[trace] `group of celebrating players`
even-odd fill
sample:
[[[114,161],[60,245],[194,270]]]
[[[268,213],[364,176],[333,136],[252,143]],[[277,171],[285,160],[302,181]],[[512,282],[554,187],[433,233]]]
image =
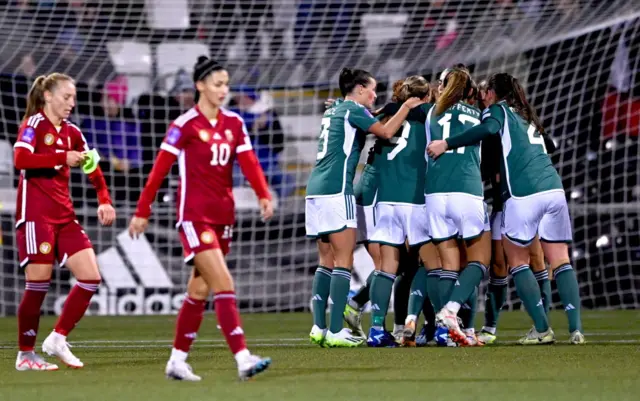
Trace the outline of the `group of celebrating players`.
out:
[[[519,298],[535,324],[519,343],[525,345],[555,343],[555,337],[547,316],[552,296],[547,261],[568,319],[571,344],[585,344],[580,315],[580,297],[577,279],[569,259],[568,246],[572,238],[571,223],[563,186],[548,154],[555,149],[517,79],[506,73],[497,73],[477,85],[464,64],[443,71],[436,89],[421,76],[412,76],[395,83],[393,101],[371,114],[376,97],[376,80],[368,71],[344,68],[338,80],[343,99],[328,101],[322,124],[315,166],[308,181],[306,203],[306,232],[317,241],[319,260],[312,287],[313,326],[310,333],[311,342],[324,347],[359,347],[365,340],[370,347],[423,346],[433,340],[441,346],[477,346],[495,342],[498,316],[507,298],[508,273],[512,276]],[[366,283],[354,296],[348,299],[355,246],[364,243],[376,266]],[[485,325],[477,335],[473,326],[480,282],[490,272],[485,308]],[[377,136],[357,186],[353,185],[357,164],[368,133]],[[385,329],[385,319],[394,285],[395,321],[393,333]],[[367,336],[362,329],[361,316],[365,304],[371,301],[371,325]],[[484,179],[491,183],[492,212],[490,218],[484,198]],[[417,336],[416,321],[422,311],[425,315],[425,325]],[[326,323],[326,310],[331,298],[330,321]],[[343,328],[344,319],[350,328]]]
[[[361,310],[370,299],[372,306],[371,328],[366,342],[371,346],[413,345],[427,342],[434,336],[445,344],[475,345],[494,341],[498,313],[506,298],[507,273],[503,251],[520,298],[535,325],[520,343],[539,344],[555,342],[547,317],[551,291],[544,259],[548,260],[569,320],[571,344],[583,344],[578,284],[569,260],[567,242],[571,240],[571,224],[561,182],[545,150],[544,131],[517,80],[507,74],[496,74],[478,88],[463,65],[444,71],[437,92],[420,76],[409,77],[396,85],[394,101],[376,112],[376,118],[369,111],[376,99],[376,81],[367,71],[343,69],[339,83],[344,99],[331,103],[323,116],[317,162],[308,182],[306,205],[306,233],[317,239],[320,261],[313,280],[313,327],[310,334],[312,342],[329,347],[354,347],[366,340],[361,327]],[[233,164],[236,160],[257,195],[263,221],[269,220],[274,212],[268,187],[242,118],[222,106],[229,92],[229,74],[222,65],[203,56],[195,63],[193,77],[197,89],[196,106],[177,118],[169,127],[129,225],[129,234],[135,239],[145,231],[157,191],[176,160],[181,171],[176,204],[176,222],[187,265],[193,266],[185,299],[177,317],[173,348],[164,372],[168,378],[199,382],[186,359],[202,322],[207,298],[212,291],[219,326],[237,363],[239,379],[245,380],[269,368],[272,360],[249,353],[237,308],[233,280],[225,263],[235,221],[232,181]],[[85,366],[71,351],[66,338],[83,316],[102,280],[90,240],[76,218],[69,192],[70,168],[81,167],[97,191],[99,222],[108,227],[117,218],[95,149],[91,151],[80,129],[67,120],[75,105],[76,91],[73,78],[56,72],[36,79],[29,93],[27,108],[14,148],[14,165],[21,171],[17,197],[16,234],[20,264],[26,275],[25,290],[18,311],[18,354],[15,366],[18,371],[53,371],[59,368],[35,352],[41,307],[49,287],[54,263],[67,267],[76,279],[53,331],[45,338],[41,349],[73,369]],[[363,241],[377,266],[363,290],[348,300],[354,251],[357,240]],[[485,326],[477,337],[473,330],[477,287],[492,263]],[[483,165],[489,172],[495,194],[491,222],[484,202],[479,143],[484,140]],[[368,132],[378,137],[357,187],[353,187],[354,174]],[[396,284],[396,323],[393,335],[385,330],[385,318],[395,280]],[[416,321],[423,308],[428,322],[416,338]],[[329,298],[333,300],[328,326],[325,314]],[[353,330],[342,328],[344,318]]]
[[[262,220],[268,221],[274,213],[269,190],[242,117],[222,107],[229,92],[229,75],[225,67],[202,55],[194,66],[193,79],[197,88],[196,106],[179,117],[170,125],[129,226],[129,234],[135,239],[145,231],[156,194],[172,165],[178,160],[181,181],[177,190],[176,219],[186,264],[193,266],[184,301],[177,318],[173,348],[164,373],[168,378],[190,381],[201,381],[186,361],[203,319],[206,299],[212,291],[219,326],[236,360],[239,378],[245,380],[267,369],[272,360],[251,354],[247,348],[237,307],[233,281],[224,259],[229,249],[235,217],[232,183],[233,164],[236,160],[258,196]],[[25,270],[26,286],[18,311],[18,354],[15,366],[18,371],[53,371],[59,368],[35,352],[41,307],[48,290],[54,263],[67,267],[77,280],[68,296],[54,329],[42,343],[42,352],[57,358],[72,369],[85,366],[70,350],[66,338],[86,312],[93,294],[98,290],[101,278],[90,240],[76,218],[69,192],[70,168],[81,167],[95,187],[99,200],[98,219],[103,226],[110,226],[116,217],[106,182],[99,166],[99,155],[89,147],[79,128],[67,120],[76,101],[76,88],[72,78],[59,72],[35,79],[29,94],[27,108],[14,148],[14,165],[21,171],[17,197],[16,236],[21,267]]]

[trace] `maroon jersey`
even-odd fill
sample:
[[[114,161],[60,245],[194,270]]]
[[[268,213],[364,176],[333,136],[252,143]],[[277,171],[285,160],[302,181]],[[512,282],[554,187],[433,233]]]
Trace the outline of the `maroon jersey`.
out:
[[[65,161],[64,156],[60,155],[60,164],[52,168],[38,168],[21,170],[17,196],[16,227],[27,221],[42,222],[52,224],[68,223],[76,219],[75,214],[70,196],[69,183],[70,170]],[[48,155],[63,154],[68,150],[84,151],[88,150],[87,144],[79,128],[68,121],[63,121],[60,127],[56,128],[42,112],[30,117],[21,124],[14,148],[23,148],[37,155]]]
[[[180,180],[177,196],[177,225],[184,221],[199,222],[217,225],[233,225],[235,221],[235,206],[232,191],[233,183],[232,179],[233,165],[237,154],[253,150],[243,119],[237,114],[221,108],[215,121],[209,121],[200,112],[196,106],[177,118],[170,126],[161,149],[178,157]]]

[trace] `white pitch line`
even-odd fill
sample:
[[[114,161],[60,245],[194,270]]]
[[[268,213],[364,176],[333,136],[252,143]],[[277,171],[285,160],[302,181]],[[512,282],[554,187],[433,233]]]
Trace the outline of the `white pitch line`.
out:
[[[120,342],[114,343],[107,342],[87,344],[83,343],[73,343],[74,348],[99,349],[143,349],[147,348],[167,349],[171,347],[171,344],[167,342],[152,341],[143,342]],[[253,343],[249,342],[250,346],[271,348],[284,347],[317,347],[309,343],[300,343],[296,344],[277,342],[263,342]],[[640,340],[636,339],[625,339],[621,340],[595,340],[587,341],[587,346],[591,344],[601,345],[612,344],[640,344]],[[210,342],[203,344],[201,342],[199,348],[227,348],[226,344],[222,342],[214,343]],[[500,345],[514,345],[518,342],[510,340],[508,341],[501,341],[495,346],[499,348]],[[15,349],[15,345],[0,345],[0,350],[7,349]],[[569,345],[563,341],[555,344],[557,345]],[[425,348],[434,348],[432,345]],[[493,346],[488,347],[493,348]]]

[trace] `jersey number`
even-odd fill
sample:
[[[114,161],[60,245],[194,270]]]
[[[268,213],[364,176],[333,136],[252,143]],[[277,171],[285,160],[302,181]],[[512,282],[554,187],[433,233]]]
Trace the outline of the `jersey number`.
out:
[[[327,152],[327,146],[328,140],[329,130],[331,119],[329,118],[323,118],[321,122],[322,130],[320,136],[321,145],[321,149],[318,151],[316,159],[319,160],[325,157]]]
[[[210,164],[213,166],[219,166],[217,165],[223,166],[227,165],[230,159],[230,155],[231,153],[229,144],[224,143],[220,144],[214,143],[211,147],[212,154],[212,158]]]
[[[402,125],[403,127],[402,132],[400,137],[394,137],[390,139],[391,143],[396,145],[392,151],[387,155],[387,160],[393,160],[401,151],[407,147],[407,141],[410,133],[411,127],[405,120]]]
[[[544,139],[541,134],[537,133],[537,131],[536,127],[532,124],[530,124],[528,129],[527,132],[529,140],[531,144],[537,144],[542,145],[542,146],[544,153],[547,153],[546,147],[544,141]]]
[[[439,121],[438,119],[438,124],[443,127],[443,133],[442,140],[446,140],[450,135],[450,124],[452,116],[451,113],[446,113]],[[480,120],[474,117],[464,114],[458,114],[458,121],[463,124],[469,123],[473,126],[480,124]],[[459,154],[464,154],[465,147],[460,147],[456,149],[455,148],[455,152]],[[453,153],[454,150],[447,150],[446,153]]]

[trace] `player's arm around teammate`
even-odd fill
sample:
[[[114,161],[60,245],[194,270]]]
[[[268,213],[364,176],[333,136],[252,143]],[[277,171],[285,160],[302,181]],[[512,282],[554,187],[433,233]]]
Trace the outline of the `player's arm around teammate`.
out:
[[[236,159],[257,195],[262,219],[267,222],[274,215],[271,198],[263,172],[253,151],[249,135],[240,116],[221,107],[229,91],[229,74],[225,68],[213,60],[201,56],[195,66],[193,79],[197,90],[197,105],[175,120],[170,126],[138,203],[137,210],[129,225],[129,234],[136,238],[145,231],[151,211],[151,206],[158,189],[173,163],[178,159],[180,170],[180,185],[177,196],[177,225],[185,256],[185,263],[193,266],[187,288],[187,296],[178,314],[174,346],[165,371],[167,377],[182,380],[199,381],[200,377],[195,375],[185,360],[202,321],[206,297],[213,291],[216,314],[222,332],[236,360],[240,379],[246,379],[265,370],[272,360],[253,355],[248,351],[236,303],[234,282],[226,264],[225,256],[229,251],[235,217],[235,210],[232,192],[232,164]]]
[[[470,327],[468,332],[463,332],[458,325],[457,316],[461,306],[475,296],[477,287],[486,273],[487,267],[490,261],[490,233],[484,231],[488,218],[483,198],[483,188],[480,170],[479,145],[450,152],[437,160],[430,160],[425,188],[427,216],[430,234],[436,243],[443,267],[439,282],[439,296],[443,307],[436,316],[438,322],[447,327],[452,340],[463,345],[469,345],[474,342],[475,336]],[[444,78],[444,90],[435,106],[429,111],[429,122],[427,134],[430,141],[436,142],[441,139],[459,136],[468,128],[479,124],[480,111],[469,104],[472,97],[474,101],[473,83],[468,73],[462,69],[454,68]],[[461,275],[460,247],[457,238],[462,237],[466,244],[466,254],[469,262]]]
[[[383,138],[391,138],[405,119],[410,109],[420,104],[420,99],[409,99],[394,118],[383,124],[376,120],[369,111],[376,99],[376,82],[372,75],[365,71],[346,68],[340,73],[339,86],[346,101],[324,112],[315,166],[309,178],[307,189],[305,217],[307,236],[330,242],[335,266],[330,277],[325,270],[318,270],[314,278],[314,310],[323,311],[330,296],[333,302],[329,327],[319,313],[314,315],[314,323],[310,336],[312,342],[337,347],[358,346],[363,340],[352,335],[351,331],[343,328],[343,313],[346,305],[356,242],[356,220],[353,181],[360,154],[362,150],[367,132]]]
[[[545,313],[540,291],[530,267],[530,244],[539,233],[545,257],[551,266],[569,322],[571,344],[584,344],[580,316],[580,300],[579,289],[575,273],[569,261],[567,242],[571,241],[571,222],[561,180],[548,155],[545,144],[544,131],[534,110],[527,101],[522,88],[515,78],[503,72],[492,76],[488,83],[488,104],[492,105],[483,112],[483,124],[470,130],[461,137],[438,142],[429,148],[429,154],[436,156],[451,148],[477,142],[490,135],[500,133],[503,147],[503,166],[507,174],[503,179],[503,192],[509,196],[504,205],[502,226],[503,242],[509,267],[521,299],[534,323],[534,327],[520,342],[524,344],[553,343],[555,339]]]
[[[99,199],[98,218],[102,225],[111,225],[115,217],[108,190],[94,153],[90,153],[81,131],[67,120],[75,104],[76,91],[73,79],[65,74],[54,73],[36,78],[28,95],[27,108],[15,146],[14,166],[21,171],[17,200],[16,231],[21,267],[25,267],[26,287],[18,312],[19,346],[20,350],[16,363],[16,370],[56,370],[57,366],[46,362],[34,352],[41,307],[50,283],[54,262],[67,267],[78,280],[66,300],[61,314],[52,333],[44,340],[42,348],[45,353],[58,357],[65,364],[73,368],[80,368],[85,365],[72,354],[66,341],[67,336],[83,316],[101,280],[95,256],[90,240],[76,219],[69,193],[70,168],[83,166],[96,190]]]

